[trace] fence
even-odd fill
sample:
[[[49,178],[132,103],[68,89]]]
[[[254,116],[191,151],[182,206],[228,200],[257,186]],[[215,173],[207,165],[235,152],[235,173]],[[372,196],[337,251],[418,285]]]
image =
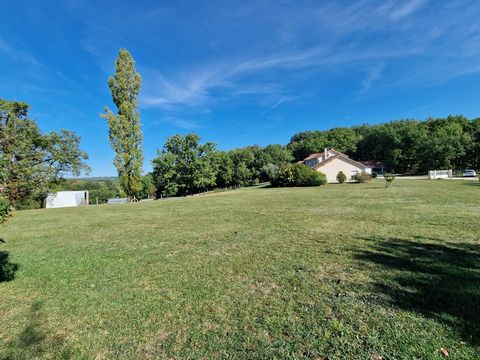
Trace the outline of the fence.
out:
[[[128,198],[111,198],[106,202],[109,204],[119,204],[128,203]]]
[[[452,178],[453,174],[451,169],[449,170],[430,170],[428,174],[430,180],[431,179],[441,179]]]

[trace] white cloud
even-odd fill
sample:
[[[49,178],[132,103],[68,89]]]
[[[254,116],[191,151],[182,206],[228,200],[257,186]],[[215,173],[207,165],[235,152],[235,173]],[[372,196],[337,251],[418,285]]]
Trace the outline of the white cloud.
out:
[[[141,103],[146,106],[153,106],[167,108],[177,104],[186,104],[190,106],[197,106],[202,105],[208,97],[208,89],[215,87],[220,85],[216,76],[207,72],[193,74],[189,75],[187,79],[183,79],[181,75],[171,79],[167,79],[156,71],[147,71],[148,76],[143,75],[149,81],[145,86],[147,95],[141,95]]]
[[[363,73],[367,75],[359,82],[360,93],[371,91],[372,87],[379,88],[396,84],[414,84],[427,83],[437,79],[444,81],[464,74],[478,71],[480,54],[479,37],[480,31],[476,23],[476,16],[480,11],[480,5],[471,5],[469,13],[464,14],[462,23],[450,15],[465,8],[465,3],[446,3],[436,7],[429,17],[416,18],[418,11],[427,4],[427,0],[411,0],[407,2],[385,1],[380,4],[363,0],[346,6],[341,2],[322,3],[311,7],[289,6],[287,11],[282,11],[279,5],[274,20],[266,19],[265,32],[281,23],[281,30],[266,37],[264,46],[240,47],[232,52],[222,51],[222,35],[227,38],[233,34],[225,30],[216,41],[217,54],[214,60],[198,61],[164,72],[156,70],[144,74],[145,87],[142,105],[171,109],[181,107],[211,107],[213,102],[234,99],[239,96],[257,97],[257,103],[262,104],[265,99],[279,99],[302,95],[295,86],[300,81],[308,82],[310,76],[346,76],[352,73]],[[243,9],[235,18],[242,30],[246,32],[258,16],[267,11],[263,3]],[[300,92],[310,92],[309,88],[302,88]],[[230,24],[221,24],[226,30]],[[260,37],[265,34],[252,31]],[[400,21],[408,18],[415,21]]]
[[[181,128],[187,130],[193,130],[201,127],[200,126],[200,125],[197,121],[178,117],[172,116],[165,116],[164,118],[153,121],[153,125],[169,124],[175,127]]]
[[[301,96],[282,96],[275,100],[275,101],[267,110],[263,111],[263,115],[270,113],[282,104],[288,102],[296,101],[302,98]]]
[[[44,67],[43,66],[35,57],[24,50],[20,50],[15,48],[6,42],[4,39],[0,38],[0,51],[1,51],[11,58],[18,61],[21,61],[29,65],[33,65],[38,66]]]
[[[390,19],[394,21],[400,20],[407,17],[411,15],[419,9],[424,5],[426,1],[424,0],[411,0],[395,10],[390,14]]]
[[[436,103],[433,103],[425,105],[406,111],[406,114],[411,114],[419,112],[430,108],[435,106],[439,104],[439,102],[434,102]]]
[[[380,79],[385,68],[385,65],[382,63],[374,66],[373,66],[367,70],[367,74],[365,78],[363,79],[362,83],[362,87],[360,91],[360,93],[362,93],[368,91],[371,87],[374,82]]]

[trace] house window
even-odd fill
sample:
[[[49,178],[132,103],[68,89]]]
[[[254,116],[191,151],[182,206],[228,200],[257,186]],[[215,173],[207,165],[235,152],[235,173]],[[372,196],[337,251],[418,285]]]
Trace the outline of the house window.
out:
[[[358,170],[351,170],[351,175],[350,173],[351,176],[352,181],[354,177],[354,176],[358,174]]]

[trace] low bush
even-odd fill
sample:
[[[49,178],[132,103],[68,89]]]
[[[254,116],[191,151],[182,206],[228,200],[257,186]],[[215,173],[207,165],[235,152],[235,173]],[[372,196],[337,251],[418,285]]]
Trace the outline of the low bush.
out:
[[[303,164],[295,164],[292,166],[295,182],[295,186],[316,186],[325,185],[327,182],[326,175],[313,169]]]
[[[10,214],[10,206],[8,200],[2,196],[0,196],[0,223],[4,223]]]
[[[267,165],[263,166],[260,170],[259,176],[259,180],[262,182],[270,181],[275,178],[276,175],[279,169],[278,165],[273,164],[269,163]]]
[[[43,199],[47,196],[40,196],[36,194],[19,200],[15,205],[15,209],[18,210],[36,209],[44,207],[43,206]]]
[[[288,165],[284,165],[280,167],[275,175],[270,181],[271,185],[274,187],[283,187],[292,186],[294,180],[293,175],[292,166],[293,165],[289,164]]]
[[[356,174],[352,177],[354,181],[355,181],[358,183],[364,183],[372,179],[372,177],[366,173],[362,172],[363,173]]]
[[[377,178],[378,174],[377,172],[373,171],[372,170],[371,176],[373,179]]]
[[[290,164],[280,167],[275,177],[271,181],[271,185],[274,187],[281,187],[304,186],[318,186],[326,184],[327,180],[325,174],[314,170],[307,166],[303,164]]]
[[[18,265],[10,262],[9,257],[9,253],[6,251],[0,251],[0,282],[13,280],[16,272],[18,268]],[[0,195],[0,224],[5,222],[10,214],[10,205],[7,199]],[[0,243],[6,242],[0,237]]]
[[[13,280],[15,277],[15,272],[19,269],[19,265],[11,262],[10,260],[10,256],[9,252],[5,251],[0,251],[0,282],[9,281]]]
[[[341,184],[345,182],[347,178],[343,171],[339,171],[336,177],[336,180]]]
[[[396,177],[392,174],[386,174],[384,175],[385,183],[385,188],[388,188],[395,178]]]

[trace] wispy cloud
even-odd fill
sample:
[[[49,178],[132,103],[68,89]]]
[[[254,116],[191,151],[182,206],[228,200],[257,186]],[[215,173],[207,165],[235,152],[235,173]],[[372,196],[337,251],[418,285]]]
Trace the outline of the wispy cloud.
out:
[[[144,106],[153,106],[170,110],[174,105],[202,106],[213,98],[213,93],[221,91],[221,95],[216,94],[216,98],[230,98],[234,96],[249,95],[275,95],[287,101],[294,98],[287,86],[278,78],[261,83],[256,75],[264,75],[274,71],[283,71],[300,75],[302,71],[309,70],[320,71],[337,66],[345,66],[358,61],[369,61],[377,59],[400,58],[419,51],[411,48],[393,49],[388,53],[384,53],[378,49],[366,49],[362,51],[352,48],[335,53],[332,48],[327,50],[319,47],[255,57],[244,61],[224,60],[214,64],[210,64],[201,69],[196,68],[179,71],[179,74],[167,77],[156,71],[147,70],[145,93],[142,97],[141,102]],[[383,66],[371,68],[366,68],[369,74],[363,85],[363,91],[368,90],[371,84],[380,77]]]
[[[412,0],[410,1],[402,4],[402,6],[398,8],[391,12],[390,17],[391,20],[395,21],[400,20],[407,17],[411,15],[423,6],[426,2],[426,0]]]
[[[261,114],[265,115],[271,112],[281,105],[282,104],[287,102],[299,100],[302,97],[298,96],[282,96],[276,100],[267,110],[263,111],[263,113]]]
[[[412,114],[417,113],[424,110],[428,109],[435,106],[439,104],[439,102],[434,102],[436,103],[433,103],[425,105],[411,109],[407,111],[406,110],[406,114]]]
[[[310,7],[290,6],[283,12],[281,4],[275,9],[276,19],[266,21],[265,27],[251,29],[265,41],[259,46],[243,47],[225,52],[221,44],[237,34],[228,31],[230,24],[221,23],[222,30],[215,42],[216,60],[210,59],[181,64],[174,70],[147,69],[141,105],[166,109],[213,106],[214,102],[235,99],[241,96],[256,97],[259,104],[265,103],[265,99],[287,99],[311,90],[297,85],[313,78],[340,77],[352,74],[365,74],[356,87],[360,89],[358,95],[389,86],[428,83],[434,80],[443,81],[468,73],[479,72],[480,41],[480,31],[473,14],[480,12],[480,4],[471,5],[471,14],[464,16],[464,23],[460,23],[450,15],[461,10],[465,3],[447,3],[434,7],[434,12],[419,20],[417,14],[428,4],[428,0],[413,0],[402,2],[387,0],[381,3],[361,0],[346,6],[340,2],[321,3]],[[236,24],[244,31],[259,16],[272,10],[262,3],[257,6],[247,6],[233,16]],[[281,23],[281,30],[264,36],[262,30],[267,33]]]
[[[279,105],[288,100],[287,97],[282,97],[274,103],[270,108],[270,111],[273,110],[279,106]]]
[[[226,93],[232,96],[236,96],[260,94],[270,94],[271,92],[278,91],[279,87],[273,84],[256,84],[241,82],[242,77],[252,70],[248,67],[235,65],[229,65],[227,61],[222,61],[211,65],[209,64],[201,68],[183,70],[176,74],[172,75],[168,78],[155,70],[146,69],[144,78],[149,79],[145,85],[145,92],[141,99],[141,103],[145,106],[153,106],[166,109],[171,109],[174,105],[204,106],[212,97],[212,93],[216,91],[222,91],[224,98]]]
[[[0,39],[0,50],[10,56],[14,56],[14,53],[12,48],[1,38]]]
[[[77,95],[81,95],[93,101],[94,97],[88,92],[84,88],[81,84],[67,76],[62,72],[39,61],[36,57],[23,47],[22,43],[14,41],[7,42],[0,36],[0,52],[16,62],[21,63],[22,73],[25,77],[25,80],[18,79],[15,83],[15,87],[27,95],[35,93],[65,94],[74,92]],[[54,78],[55,83],[59,83],[63,86],[46,86],[44,82]]]
[[[160,16],[164,16],[170,13],[172,9],[164,7],[160,7],[149,11],[147,15],[147,16],[154,17]]]
[[[363,79],[361,89],[359,92],[360,94],[365,92],[369,90],[375,81],[381,79],[382,74],[386,66],[382,63],[375,65],[370,68],[367,69],[367,73],[365,78]]]
[[[31,54],[24,50],[19,50],[8,43],[0,37],[0,51],[2,52],[14,60],[21,61],[27,64],[32,65],[39,66],[43,67],[43,65]]]
[[[147,84],[146,95],[141,95],[141,103],[146,106],[154,106],[162,108],[169,108],[178,104],[185,104],[191,106],[197,106],[202,105],[208,97],[208,90],[220,85],[213,75],[205,73],[190,80],[186,80],[179,78],[168,79],[156,72],[149,72],[150,84]]]
[[[151,124],[156,125],[168,124],[172,126],[186,130],[194,130],[200,128],[201,126],[198,121],[189,119],[182,118],[174,116],[165,116],[165,117],[155,120]]]

